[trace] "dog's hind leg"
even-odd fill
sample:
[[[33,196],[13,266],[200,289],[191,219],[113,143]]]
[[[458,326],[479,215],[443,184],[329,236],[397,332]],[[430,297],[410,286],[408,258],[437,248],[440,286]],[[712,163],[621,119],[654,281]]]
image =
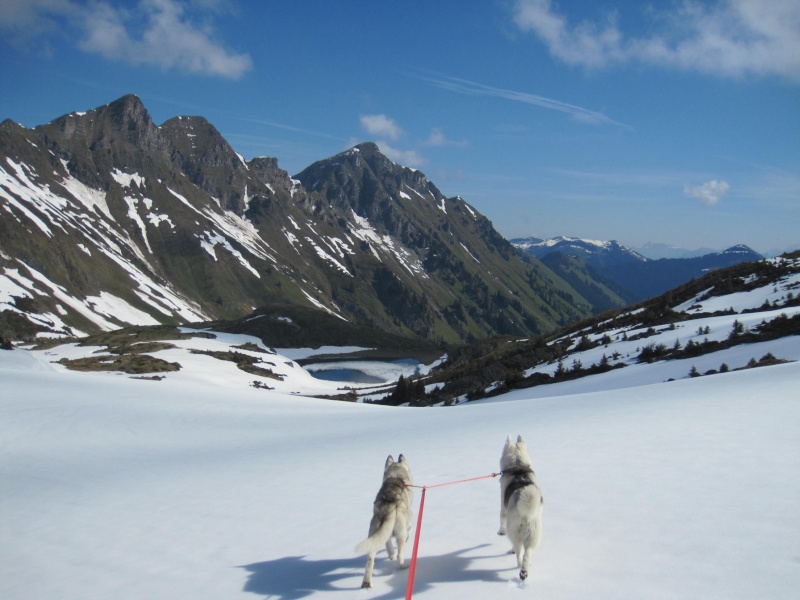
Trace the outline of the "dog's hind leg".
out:
[[[539,517],[532,522],[531,530],[529,532],[524,543],[524,553],[520,567],[520,579],[524,581],[527,577],[529,573],[532,553],[535,548],[539,545],[542,533],[541,516],[541,511]]]
[[[371,588],[371,582],[374,565],[375,553],[369,553],[366,565],[364,578],[362,583],[361,588]]]
[[[517,563],[518,568],[522,569],[523,565],[522,561],[523,557],[523,553],[524,549],[522,544],[515,541],[513,544],[513,548],[512,551],[515,555]]]
[[[394,547],[390,538],[386,543],[386,548],[388,555],[389,560],[393,560],[395,557]]]
[[[523,581],[528,577],[530,566],[532,550],[533,548],[526,545],[522,556],[522,560],[520,564],[520,579]],[[519,561],[519,553],[518,555],[518,563]]]
[[[398,568],[403,569],[407,567],[404,564],[404,551],[405,545],[407,540],[401,536],[396,538],[397,544],[397,558]]]

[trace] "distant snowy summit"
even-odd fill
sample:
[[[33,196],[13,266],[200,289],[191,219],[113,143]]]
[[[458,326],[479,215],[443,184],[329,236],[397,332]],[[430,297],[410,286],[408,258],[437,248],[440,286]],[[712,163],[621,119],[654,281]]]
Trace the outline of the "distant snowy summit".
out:
[[[760,260],[765,257],[745,245],[736,245],[720,252],[710,251],[699,256],[652,259],[616,241],[602,241],[560,236],[545,240],[533,237],[512,239],[511,243],[524,252],[541,260],[552,269],[559,271],[560,257],[569,256],[579,259],[589,267],[593,275],[603,280],[629,301],[634,302],[654,297],[713,270],[741,263]],[[560,273],[564,278],[566,269],[574,270],[574,264],[562,268]],[[660,248],[664,253],[665,245],[652,246]]]
[[[563,236],[543,240],[536,238],[518,238],[510,240],[512,244],[532,255],[540,258],[552,252],[558,252],[574,255],[584,259],[598,260],[601,256],[605,260],[614,262],[639,261],[647,261],[644,256],[615,240],[608,241],[585,239]]]

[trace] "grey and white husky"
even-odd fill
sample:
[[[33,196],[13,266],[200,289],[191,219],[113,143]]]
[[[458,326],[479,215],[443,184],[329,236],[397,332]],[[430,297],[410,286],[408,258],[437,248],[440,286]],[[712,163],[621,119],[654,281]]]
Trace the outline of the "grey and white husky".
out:
[[[542,521],[543,497],[537,484],[526,442],[520,434],[515,444],[510,435],[506,440],[500,462],[502,473],[500,481],[501,489],[501,523],[498,535],[508,535],[520,569],[519,578],[524,581],[528,576],[532,552],[538,545],[541,537]]]
[[[404,568],[404,548],[410,532],[412,520],[412,491],[409,487],[412,483],[412,477],[405,457],[401,454],[396,462],[391,455],[387,458],[384,469],[383,481],[373,505],[373,514],[369,528],[369,537],[357,545],[356,552],[369,555],[361,588],[371,588],[371,583],[375,556],[379,549],[385,545],[390,560],[396,558],[391,538],[395,538],[397,546],[397,560],[399,568]]]

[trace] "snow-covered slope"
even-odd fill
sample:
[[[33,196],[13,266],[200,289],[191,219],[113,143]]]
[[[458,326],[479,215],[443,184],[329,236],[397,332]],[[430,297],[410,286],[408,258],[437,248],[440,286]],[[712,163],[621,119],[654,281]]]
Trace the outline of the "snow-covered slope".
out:
[[[352,549],[365,536],[387,454],[406,454],[417,484],[429,485],[493,473],[506,435],[525,435],[546,501],[543,542],[535,553],[531,577],[521,586],[506,538],[498,538],[499,484],[492,478],[427,490],[414,598],[481,599],[522,594],[538,598],[585,599],[698,598],[711,599],[794,598],[800,585],[798,562],[800,471],[800,362],[651,385],[657,364],[619,370],[624,380],[572,389],[573,381],[541,387],[549,393],[536,398],[522,392],[451,408],[391,408],[299,396],[329,392],[337,385],[313,380],[294,362],[309,350],[265,356],[286,379],[272,390],[254,388],[252,375],[237,374],[234,365],[186,349],[222,349],[254,339],[220,336],[213,340],[195,337],[157,355],[181,361],[182,370],[156,382],[116,374],[71,372],[49,361],[92,351],[72,345],[45,351],[0,351],[0,481],[0,597],[10,600],[56,597],[62,600],[169,598],[214,599],[403,598],[409,571],[396,571],[383,552],[379,554],[371,592],[359,590],[364,562]],[[755,350],[800,359],[800,338],[795,336]]]

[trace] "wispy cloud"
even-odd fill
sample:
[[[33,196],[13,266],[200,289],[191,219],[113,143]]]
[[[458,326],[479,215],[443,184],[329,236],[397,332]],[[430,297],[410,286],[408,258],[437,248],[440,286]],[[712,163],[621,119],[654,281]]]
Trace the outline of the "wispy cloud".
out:
[[[543,108],[564,113],[579,121],[591,124],[620,126],[627,127],[603,114],[586,108],[531,93],[517,91],[494,87],[458,78],[446,76],[426,77],[424,79],[440,88],[458,93],[469,95],[479,95],[500,98],[511,101],[523,103]]]
[[[399,126],[395,120],[383,114],[376,114],[372,115],[360,115],[360,121],[361,125],[370,135],[384,136],[391,140],[396,140],[401,137],[404,133],[403,129]]]
[[[140,0],[134,8],[107,1],[83,2],[72,0],[0,0],[0,33],[17,43],[28,43],[43,36],[64,32],[65,27],[56,27],[56,22],[64,22],[72,32],[77,31],[76,45],[86,52],[99,55],[110,60],[136,65],[237,79],[252,68],[252,60],[248,54],[235,52],[225,47],[216,37],[208,19],[204,14],[202,25],[196,21],[202,11],[214,7],[207,3],[187,3],[180,0]]]
[[[458,140],[452,140],[447,137],[442,129],[437,127],[438,128],[433,128],[428,138],[421,143],[425,146],[440,147],[450,146],[453,147],[465,147],[469,145],[468,141],[464,140],[456,141]]]
[[[794,0],[719,0],[713,3],[690,0],[670,4],[671,9],[649,9],[647,13],[652,19],[650,36],[636,37],[626,35],[620,28],[617,14],[610,14],[598,22],[584,21],[572,26],[565,16],[555,9],[551,0],[517,0],[513,13],[514,22],[521,31],[533,33],[540,38],[554,57],[568,64],[588,68],[602,68],[621,63],[637,62],[711,74],[722,77],[739,77],[747,75],[773,75],[800,82],[800,4]]]
[[[300,128],[292,125],[284,124],[260,119],[250,118],[245,118],[246,121],[270,127],[301,134],[333,140],[337,140],[341,141],[341,138],[327,133]]]
[[[415,150],[403,150],[395,147],[384,141],[378,141],[377,144],[383,154],[393,161],[404,166],[414,168],[422,167],[427,163],[426,159]]]
[[[731,186],[725,181],[711,180],[696,187],[688,186],[683,187],[685,196],[698,200],[703,203],[709,205],[716,205],[720,200],[729,190]]]

